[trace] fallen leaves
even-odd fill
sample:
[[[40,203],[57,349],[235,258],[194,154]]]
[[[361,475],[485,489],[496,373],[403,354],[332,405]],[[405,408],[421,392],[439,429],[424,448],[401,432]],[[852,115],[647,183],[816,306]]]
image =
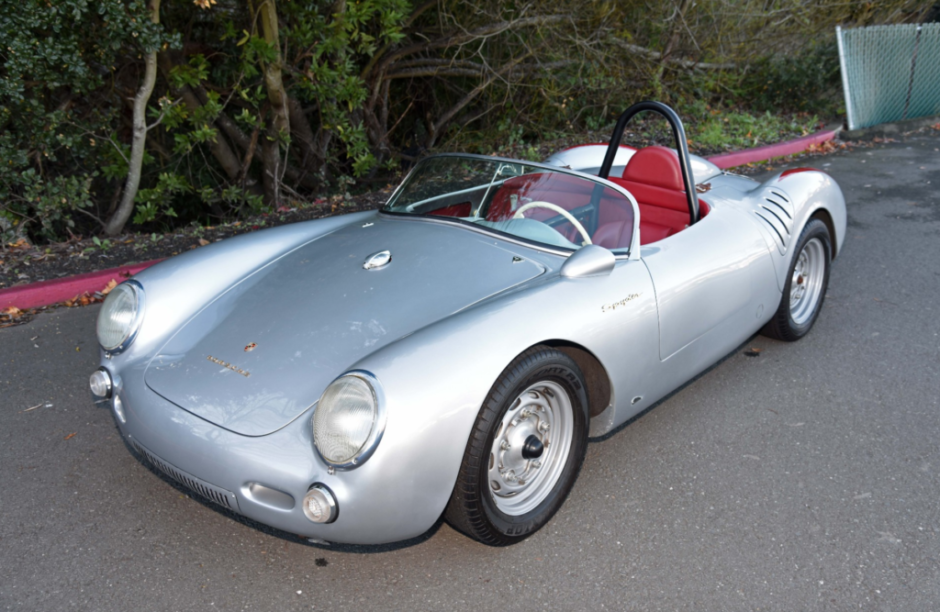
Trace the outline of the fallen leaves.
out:
[[[64,305],[69,308],[77,306],[86,306],[95,302],[102,301],[102,299],[93,295],[90,295],[86,292],[71,299],[64,302]]]
[[[104,289],[100,290],[101,295],[105,296],[109,294],[118,284],[115,279],[111,279]]]
[[[24,322],[29,319],[23,315],[27,313],[14,306],[9,306],[1,311],[0,312],[0,328],[10,327]]]
[[[745,356],[750,357],[758,357],[762,351],[762,349],[760,348],[753,347],[751,348],[750,348],[744,352]]]
[[[805,151],[806,153],[823,154],[831,153],[837,150],[845,148],[844,144],[830,140],[810,145]]]
[[[77,435],[77,432],[73,432],[64,437],[63,440],[68,440],[72,438]]]
[[[32,245],[24,238],[20,238],[12,243],[7,243],[7,248],[11,250],[28,250],[32,248]]]

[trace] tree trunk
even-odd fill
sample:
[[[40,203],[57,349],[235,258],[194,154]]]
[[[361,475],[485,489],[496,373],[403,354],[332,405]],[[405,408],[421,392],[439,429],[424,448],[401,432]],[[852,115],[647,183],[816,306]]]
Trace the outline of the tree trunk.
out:
[[[215,139],[207,141],[210,150],[228,177],[231,182],[235,182],[239,174],[241,164],[237,154],[224,139],[221,134],[217,134]],[[202,106],[196,94],[188,86],[184,86],[175,92],[182,97],[184,105],[186,105],[192,113],[197,110]]]
[[[128,165],[128,174],[123,196],[120,204],[105,226],[105,233],[109,236],[120,235],[132,213],[140,182],[147,132],[146,111],[149,100],[155,85],[157,69],[157,48],[145,55],[145,70],[144,79],[135,97],[133,115],[133,130],[131,154]],[[159,12],[161,0],[150,0],[149,7],[152,21],[157,25],[160,21]]]
[[[299,102],[290,96],[288,102],[291,129],[294,137],[292,141],[297,143],[299,148],[299,157],[301,161],[301,167],[305,172],[318,176],[324,160],[319,159],[315,146],[316,138]]]
[[[682,0],[679,5],[675,10],[670,27],[670,34],[665,47],[660,57],[662,63],[667,62],[680,38],[684,19],[691,0]]]
[[[263,177],[265,200],[269,206],[276,206],[279,198],[280,179],[284,170],[280,153],[280,140],[290,136],[290,124],[288,106],[288,97],[283,84],[281,72],[281,54],[278,29],[278,21],[275,0],[262,0],[259,9],[261,16],[263,34],[266,42],[276,50],[276,57],[274,62],[263,65],[264,79],[272,116],[271,129],[262,143]]]
[[[220,133],[216,138],[207,142],[210,151],[232,183],[237,181],[241,167],[241,162],[237,154]],[[191,114],[195,112],[203,105],[195,92],[188,85],[173,90],[173,94],[179,96]],[[158,59],[165,78],[167,78],[173,65],[173,61],[167,53],[161,53]],[[247,146],[247,136],[245,138]]]

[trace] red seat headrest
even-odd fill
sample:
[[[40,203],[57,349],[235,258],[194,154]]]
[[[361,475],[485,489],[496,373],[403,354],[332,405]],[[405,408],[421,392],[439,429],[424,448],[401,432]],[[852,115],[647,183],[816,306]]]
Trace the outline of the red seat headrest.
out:
[[[637,151],[629,161],[623,172],[623,179],[678,191],[685,191],[677,153],[669,148],[658,146],[649,146]]]

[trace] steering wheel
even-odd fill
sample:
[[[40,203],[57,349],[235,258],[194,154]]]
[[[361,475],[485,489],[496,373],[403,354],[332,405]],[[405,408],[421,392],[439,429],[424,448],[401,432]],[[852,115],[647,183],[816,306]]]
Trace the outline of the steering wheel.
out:
[[[584,239],[583,245],[588,245],[592,244],[589,234],[582,225],[570,212],[555,204],[544,201],[533,201],[525,204],[518,209],[512,218],[517,219],[521,219],[525,218],[523,212],[531,208],[547,208],[565,217],[578,231]]]

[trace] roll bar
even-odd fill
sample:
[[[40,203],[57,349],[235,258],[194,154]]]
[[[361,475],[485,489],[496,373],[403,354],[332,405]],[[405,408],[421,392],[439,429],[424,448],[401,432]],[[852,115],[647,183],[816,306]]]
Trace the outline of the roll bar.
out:
[[[667,119],[672,128],[677,150],[681,172],[687,196],[690,218],[690,225],[696,223],[699,219],[699,206],[694,179],[690,168],[689,155],[685,133],[681,120],[675,111],[665,104],[654,101],[643,101],[633,105],[621,114],[617,122],[601,167],[598,176],[603,179],[607,179],[611,170],[615,156],[619,148],[623,132],[628,122],[637,114],[644,111],[655,111]]]

